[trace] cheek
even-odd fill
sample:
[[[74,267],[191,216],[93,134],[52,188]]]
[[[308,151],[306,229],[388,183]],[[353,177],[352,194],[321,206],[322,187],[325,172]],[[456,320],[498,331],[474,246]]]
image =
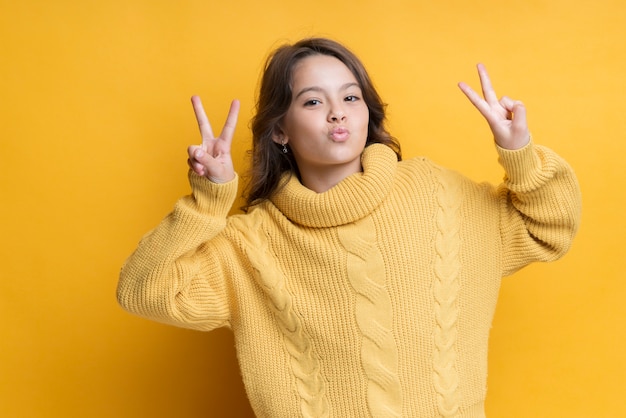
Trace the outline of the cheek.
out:
[[[314,119],[310,115],[297,113],[293,112],[295,113],[290,114],[288,118],[285,118],[285,133],[292,138],[308,134],[317,130],[317,126]]]
[[[367,125],[369,121],[369,109],[367,105],[368,104],[362,103],[362,105],[359,109],[359,113],[358,111],[360,117],[364,122]]]
[[[366,107],[361,113],[360,118],[363,129],[367,132],[369,127],[369,109]]]

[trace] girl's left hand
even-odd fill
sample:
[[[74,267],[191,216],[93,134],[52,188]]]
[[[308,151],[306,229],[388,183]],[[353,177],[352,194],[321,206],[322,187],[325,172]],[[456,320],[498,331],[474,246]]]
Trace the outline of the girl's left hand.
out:
[[[498,100],[484,65],[478,63],[478,71],[484,98],[483,98],[464,82],[459,83],[459,87],[472,103],[486,119],[494,136],[496,143],[503,148],[513,150],[521,148],[527,144],[530,139],[530,135],[527,124],[526,114],[526,110],[522,102],[514,100],[505,96]]]

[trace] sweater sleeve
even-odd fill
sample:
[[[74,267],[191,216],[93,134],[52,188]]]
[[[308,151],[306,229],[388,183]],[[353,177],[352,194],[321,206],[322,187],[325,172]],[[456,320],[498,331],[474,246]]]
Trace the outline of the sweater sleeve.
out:
[[[564,160],[548,148],[537,145],[532,142],[518,150],[508,150],[498,147],[500,162],[506,173],[504,181],[498,191],[501,204],[501,235],[503,246],[503,276],[509,275],[533,261],[553,261],[564,255],[569,249],[579,226],[581,214],[581,199],[579,186],[573,170]]]
[[[223,276],[219,272],[219,266],[206,266],[206,260],[202,261],[198,253],[199,246],[220,234],[226,224],[226,218],[236,196],[238,178],[226,184],[216,184],[189,171],[189,179],[192,189],[192,194],[179,199],[171,213],[164,218],[158,226],[143,237],[137,248],[122,266],[117,289],[117,299],[121,306],[129,312],[160,322],[202,330],[209,330],[229,324],[230,312]]]

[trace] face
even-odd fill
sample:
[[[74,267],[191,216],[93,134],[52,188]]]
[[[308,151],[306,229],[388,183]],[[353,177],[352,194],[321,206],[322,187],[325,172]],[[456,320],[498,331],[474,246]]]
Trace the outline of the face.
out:
[[[349,175],[362,170],[360,158],[366,143],[368,131],[369,112],[356,79],[348,67],[335,57],[320,54],[307,57],[299,61],[293,69],[292,102],[280,126],[280,131],[274,138],[275,142],[288,144],[290,150],[293,154],[304,183],[309,177],[340,176],[335,183]]]

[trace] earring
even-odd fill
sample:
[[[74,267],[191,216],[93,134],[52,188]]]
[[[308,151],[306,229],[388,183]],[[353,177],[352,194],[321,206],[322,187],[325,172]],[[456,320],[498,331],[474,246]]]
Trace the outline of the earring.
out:
[[[288,153],[288,150],[284,141],[284,138],[282,141],[281,139],[282,151],[284,154]]]

